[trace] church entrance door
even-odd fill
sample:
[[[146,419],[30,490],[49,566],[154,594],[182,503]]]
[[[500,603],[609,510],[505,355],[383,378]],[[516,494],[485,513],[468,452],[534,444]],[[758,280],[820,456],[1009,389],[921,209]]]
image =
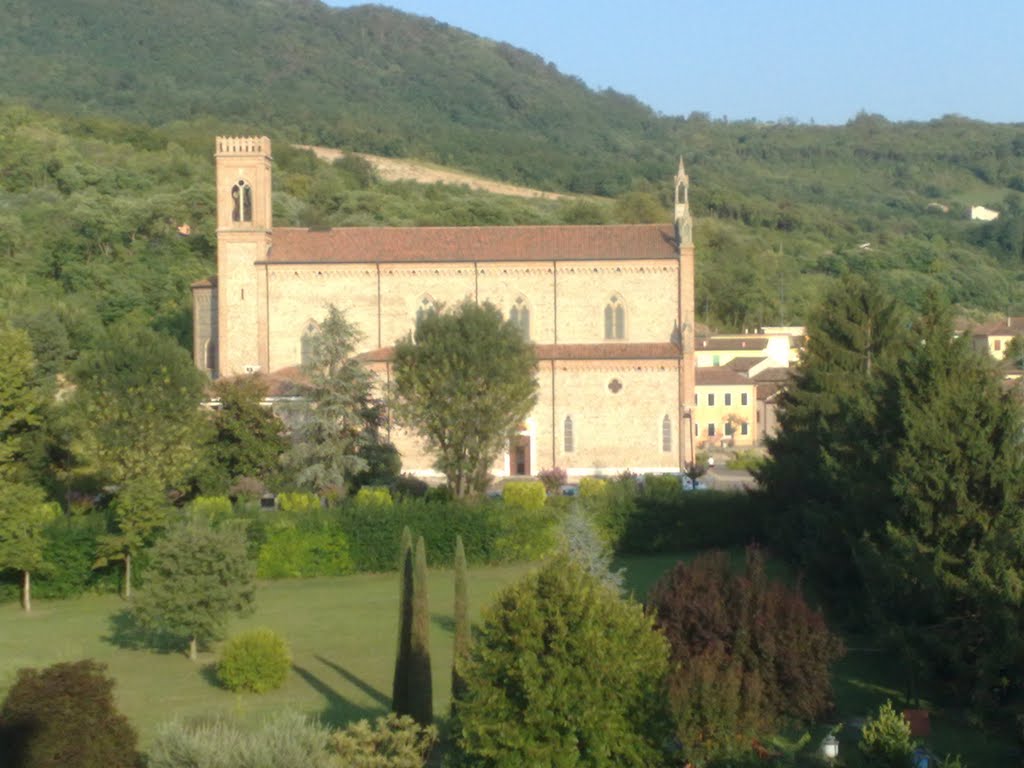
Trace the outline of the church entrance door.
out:
[[[531,475],[530,458],[530,437],[526,435],[519,435],[513,438],[512,445],[511,466],[512,474],[516,476],[527,476]]]

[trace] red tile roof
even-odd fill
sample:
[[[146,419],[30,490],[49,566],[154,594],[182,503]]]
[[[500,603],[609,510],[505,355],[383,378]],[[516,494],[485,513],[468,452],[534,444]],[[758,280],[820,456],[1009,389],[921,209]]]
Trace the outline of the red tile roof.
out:
[[[326,229],[275,228],[266,263],[376,263],[478,261],[624,260],[679,258],[673,226],[647,225],[525,226],[481,227],[357,227]]]
[[[538,360],[544,361],[581,360],[679,360],[681,356],[679,348],[671,343],[600,343],[596,344],[544,344],[534,345]],[[366,363],[391,362],[394,358],[394,347],[386,347],[359,354],[358,359]]]
[[[769,342],[768,338],[761,336],[752,336],[745,338],[719,338],[697,339],[695,345],[697,351],[709,350],[714,351],[735,351],[747,349],[752,350],[765,350],[768,346]]]
[[[190,284],[191,289],[195,290],[196,289],[211,288],[216,287],[216,276],[195,281]]]
[[[1020,334],[1024,334],[1024,317],[1009,317],[998,321],[977,325],[969,328],[974,336],[1012,336]]]
[[[731,360],[723,366],[741,373],[748,374],[751,369],[768,359],[767,357],[738,357]]]
[[[749,378],[730,369],[722,367],[698,367],[696,370],[696,386],[734,385],[748,385],[752,386],[754,382]]]

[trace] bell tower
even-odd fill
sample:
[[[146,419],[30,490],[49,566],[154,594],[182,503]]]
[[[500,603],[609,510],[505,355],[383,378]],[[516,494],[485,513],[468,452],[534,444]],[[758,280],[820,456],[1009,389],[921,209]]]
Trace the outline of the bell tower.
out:
[[[265,137],[216,137],[217,258],[217,299],[218,307],[217,330],[218,376],[230,376],[254,372],[267,364],[264,358],[266,328],[259,323],[260,289],[256,262],[264,260],[271,245],[272,227],[271,164],[272,160],[270,139]]]
[[[674,203],[674,221],[679,259],[678,324],[682,356],[679,386],[680,420],[680,433],[686,436],[680,440],[680,468],[693,463],[695,458],[693,427],[693,415],[696,404],[695,382],[696,374],[695,343],[695,299],[694,278],[695,251],[692,234],[693,225],[689,207],[689,178],[686,172],[681,156],[675,180]]]

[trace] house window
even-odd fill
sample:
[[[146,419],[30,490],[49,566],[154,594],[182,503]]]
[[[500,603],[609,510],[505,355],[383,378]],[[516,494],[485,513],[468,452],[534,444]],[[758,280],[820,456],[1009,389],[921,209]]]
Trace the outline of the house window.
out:
[[[252,222],[252,189],[245,180],[239,180],[232,188],[232,220],[236,222]]]
[[[620,340],[625,338],[625,311],[621,299],[617,296],[612,296],[605,308],[604,314],[605,332],[605,340]]]
[[[665,415],[662,422],[662,448],[663,452],[671,452],[672,448],[672,437],[671,420],[669,416]]]
[[[517,326],[520,330],[524,338],[528,340],[530,337],[530,315],[528,306],[523,297],[518,297],[515,302],[509,313],[509,318],[513,325]]]
[[[733,427],[732,422],[726,422],[724,426],[724,436],[732,436],[734,431]]]
[[[724,405],[729,407],[732,403],[731,393],[725,393],[724,396]]]
[[[1001,340],[999,339],[995,339],[993,343],[994,345],[994,351],[1001,351]]]
[[[709,423],[707,427],[707,437],[714,437],[716,433],[716,425],[713,423]]]
[[[748,404],[748,394],[746,393],[741,393],[741,405],[743,406],[747,406]]]
[[[564,453],[572,453],[574,450],[574,442],[573,423],[571,417],[567,416],[564,421]]]
[[[694,436],[697,437],[699,436],[699,424],[695,422],[694,423]]]
[[[715,404],[715,397],[713,393],[709,393],[707,396],[707,405],[710,406],[714,406]]]
[[[740,426],[740,433],[743,437],[748,435],[748,425],[746,422],[742,422]]]
[[[302,337],[300,345],[300,355],[301,365],[305,367],[313,364],[313,359],[315,348],[315,338],[319,330],[315,323],[311,322],[307,324]]]
[[[714,354],[712,359],[712,363],[714,367],[718,367],[720,364],[720,355],[716,354]]]

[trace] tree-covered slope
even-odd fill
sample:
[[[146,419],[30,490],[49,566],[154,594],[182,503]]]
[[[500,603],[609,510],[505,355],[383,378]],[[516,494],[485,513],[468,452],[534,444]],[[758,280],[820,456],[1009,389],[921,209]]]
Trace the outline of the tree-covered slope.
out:
[[[376,6],[337,10],[313,0],[0,0],[0,100],[35,104],[57,117],[6,108],[0,146],[3,195],[0,232],[7,270],[17,270],[32,292],[59,290],[95,304],[104,319],[138,309],[155,321],[185,328],[188,280],[211,271],[212,138],[219,133],[269,133],[275,145],[275,221],[290,225],[457,224],[629,221],[668,221],[676,157],[685,156],[697,222],[699,318],[722,329],[802,320],[827,283],[847,272],[879,274],[915,305],[937,284],[965,309],[1024,312],[1024,125],[992,125],[953,116],[926,123],[895,123],[863,113],[842,127],[717,121],[697,112],[685,118],[660,116],[628,96],[591,90],[532,54],[425,19]],[[552,203],[514,201],[465,190],[380,181],[355,161],[332,167],[287,149],[290,140],[426,160],[542,188],[615,197]],[[988,224],[966,220],[970,203],[999,208],[1001,218]],[[189,218],[197,237],[179,239],[170,223]]]

